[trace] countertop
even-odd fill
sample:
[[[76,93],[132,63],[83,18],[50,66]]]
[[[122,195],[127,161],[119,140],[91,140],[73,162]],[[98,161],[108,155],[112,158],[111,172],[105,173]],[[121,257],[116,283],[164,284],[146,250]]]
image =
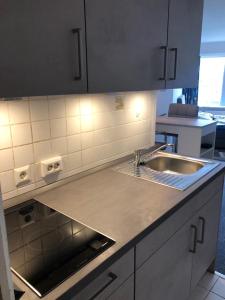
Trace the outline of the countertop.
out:
[[[206,120],[198,118],[182,118],[163,116],[158,116],[156,119],[156,124],[170,125],[174,126],[193,127],[202,128],[217,123],[216,121]]]
[[[127,175],[119,173],[109,168],[90,175],[51,190],[35,197],[35,199],[100,232],[110,237],[116,241],[114,245],[88,264],[77,273],[72,276],[46,296],[42,298],[43,300],[56,299],[76,284],[77,291],[84,286],[88,281],[92,280],[102,271],[132,247],[146,235],[153,230],[180,207],[184,204],[199,190],[210,181],[220,174],[224,172],[225,168],[223,163],[191,187],[184,191],[181,191]],[[25,289],[26,293],[20,300],[40,299],[17,278],[13,275],[15,283],[21,288]]]

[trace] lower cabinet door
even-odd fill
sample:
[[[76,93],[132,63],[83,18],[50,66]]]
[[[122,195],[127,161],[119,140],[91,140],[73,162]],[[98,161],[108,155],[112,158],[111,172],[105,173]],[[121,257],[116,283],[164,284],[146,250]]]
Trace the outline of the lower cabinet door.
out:
[[[197,284],[206,271],[214,260],[216,256],[217,242],[219,225],[222,191],[214,196],[198,213],[196,216],[195,224],[196,223],[198,227],[198,236],[197,249],[196,253],[193,257],[192,275],[191,288],[194,289]]]
[[[129,279],[120,286],[121,287],[117,289],[108,299],[109,300],[133,300],[134,298],[134,275],[132,275]]]
[[[189,250],[193,250],[194,244],[194,232],[196,236],[196,228],[193,230],[191,221],[187,223],[170,239],[150,258],[137,270],[136,275],[136,289],[135,287],[136,300],[186,300],[190,292],[191,271],[192,263],[192,254]]]

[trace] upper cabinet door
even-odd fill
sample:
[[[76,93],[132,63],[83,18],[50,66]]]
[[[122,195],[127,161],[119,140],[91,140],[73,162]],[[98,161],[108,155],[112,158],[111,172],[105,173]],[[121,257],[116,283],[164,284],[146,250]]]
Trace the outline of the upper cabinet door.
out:
[[[27,0],[3,0],[0,4],[0,37],[1,41],[0,54],[0,97],[13,97],[55,94],[87,92],[86,64],[85,26],[84,5],[83,0],[39,0],[35,1]]]
[[[87,49],[88,67],[88,83],[90,92],[104,92],[159,89],[165,88],[165,77],[164,62],[166,62],[166,48],[161,48],[167,46],[168,0],[86,0]]]
[[[168,39],[168,57],[167,80],[166,88],[189,88],[198,86],[200,55],[200,47],[202,26],[203,4],[203,0],[170,0],[169,18]]]

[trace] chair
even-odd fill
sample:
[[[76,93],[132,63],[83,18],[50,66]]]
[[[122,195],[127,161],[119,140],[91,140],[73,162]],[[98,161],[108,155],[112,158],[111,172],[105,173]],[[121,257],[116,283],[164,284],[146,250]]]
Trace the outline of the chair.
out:
[[[174,104],[170,104],[168,113],[168,117],[172,117],[189,118],[198,118],[199,107],[197,105],[183,104],[178,104],[172,103]]]

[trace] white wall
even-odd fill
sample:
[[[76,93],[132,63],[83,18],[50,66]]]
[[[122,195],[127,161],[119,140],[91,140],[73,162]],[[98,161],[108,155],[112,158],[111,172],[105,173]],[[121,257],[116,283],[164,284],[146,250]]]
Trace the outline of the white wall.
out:
[[[48,184],[51,180],[45,181],[40,176],[40,161],[59,155],[63,156],[64,170],[54,181],[64,178],[133,152],[135,149],[153,145],[154,141],[155,121],[155,97],[153,92],[141,92],[137,93],[125,93],[121,95],[125,107],[121,107],[116,101],[118,95],[77,95],[27,98],[17,101],[0,101],[0,181],[4,200]],[[28,165],[31,166],[32,181],[24,186],[17,189],[14,178],[14,169]]]
[[[169,105],[172,103],[176,103],[178,97],[180,97],[182,93],[182,89],[173,89],[175,90],[169,89],[171,90],[164,90],[156,91],[155,96],[156,94],[156,103],[157,107],[156,111],[156,115],[159,116],[163,114],[167,114],[168,113]]]
[[[225,9],[225,1],[223,0],[204,0],[204,9],[203,20],[202,39],[202,43],[213,43],[218,42],[225,41],[225,19],[224,15]]]

